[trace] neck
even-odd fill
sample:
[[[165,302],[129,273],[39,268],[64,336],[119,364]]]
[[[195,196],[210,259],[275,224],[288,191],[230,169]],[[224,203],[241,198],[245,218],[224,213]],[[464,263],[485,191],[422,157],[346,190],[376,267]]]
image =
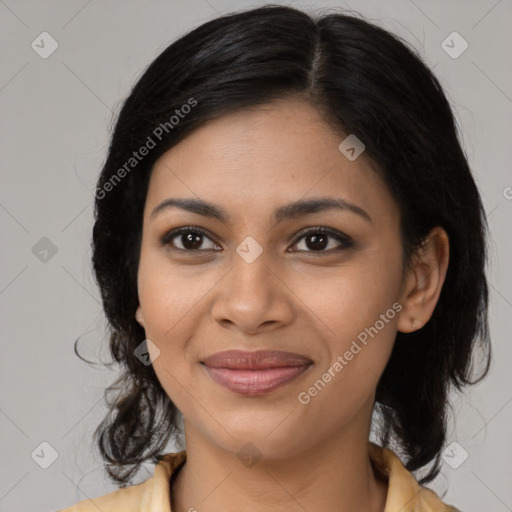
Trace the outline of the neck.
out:
[[[172,512],[185,512],[207,510],[213,512],[248,512],[258,510],[277,512],[296,510],[331,512],[384,512],[388,484],[374,471],[368,453],[368,431],[338,432],[330,438],[284,458],[274,459],[263,456],[256,462],[242,462],[236,453],[224,449],[207,438],[185,421],[185,434],[187,449],[187,461],[174,479],[171,492]]]

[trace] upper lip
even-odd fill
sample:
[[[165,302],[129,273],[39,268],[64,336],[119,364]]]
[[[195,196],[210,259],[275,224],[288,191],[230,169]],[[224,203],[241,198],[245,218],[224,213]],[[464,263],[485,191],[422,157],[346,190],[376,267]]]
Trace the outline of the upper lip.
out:
[[[304,356],[299,354],[289,352],[270,350],[250,351],[234,350],[228,350],[211,355],[205,358],[202,362],[209,367],[218,368],[249,369],[258,369],[282,367],[290,367],[305,366],[310,364],[314,361]]]

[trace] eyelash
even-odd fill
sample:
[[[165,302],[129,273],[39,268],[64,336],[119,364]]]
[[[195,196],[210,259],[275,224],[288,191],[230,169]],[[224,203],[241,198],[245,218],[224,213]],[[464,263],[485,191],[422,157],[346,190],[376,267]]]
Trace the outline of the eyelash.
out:
[[[296,245],[301,240],[309,235],[316,234],[321,234],[328,235],[333,238],[341,244],[341,246],[335,249],[314,251],[315,250],[299,251],[300,252],[315,254],[321,254],[323,253],[330,254],[351,248],[354,244],[351,238],[333,229],[325,227],[316,227],[314,228],[309,228],[305,231],[300,232],[296,237],[292,245]],[[186,226],[171,230],[162,236],[159,243],[163,246],[169,246],[174,250],[191,253],[198,251],[198,252],[202,252],[213,249],[183,249],[172,246],[171,241],[177,236],[181,234],[195,234],[204,236],[216,243],[208,234],[207,231],[202,228],[194,226]]]

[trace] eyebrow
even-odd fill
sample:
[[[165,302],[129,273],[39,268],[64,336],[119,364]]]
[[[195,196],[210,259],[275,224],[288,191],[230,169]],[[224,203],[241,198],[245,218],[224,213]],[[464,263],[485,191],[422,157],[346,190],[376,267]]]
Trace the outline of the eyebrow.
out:
[[[358,215],[371,223],[372,220],[368,213],[360,207],[344,199],[338,198],[311,198],[313,199],[302,200],[277,208],[274,213],[274,219],[276,223],[286,220],[331,209],[337,209],[351,212]],[[224,223],[228,222],[230,217],[226,210],[216,205],[201,200],[189,198],[168,198],[159,204],[152,212],[149,219],[152,220],[160,213],[171,208],[178,208],[207,217],[214,218]]]

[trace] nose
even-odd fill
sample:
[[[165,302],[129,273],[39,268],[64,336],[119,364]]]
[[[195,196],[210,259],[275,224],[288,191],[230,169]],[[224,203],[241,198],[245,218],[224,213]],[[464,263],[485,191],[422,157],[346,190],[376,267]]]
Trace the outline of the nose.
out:
[[[235,254],[232,268],[218,285],[218,294],[215,299],[212,309],[212,316],[222,327],[239,330],[246,334],[255,334],[279,328],[292,322],[294,314],[293,301],[293,294],[286,282],[286,277],[276,266],[272,269],[263,253],[250,263]]]

